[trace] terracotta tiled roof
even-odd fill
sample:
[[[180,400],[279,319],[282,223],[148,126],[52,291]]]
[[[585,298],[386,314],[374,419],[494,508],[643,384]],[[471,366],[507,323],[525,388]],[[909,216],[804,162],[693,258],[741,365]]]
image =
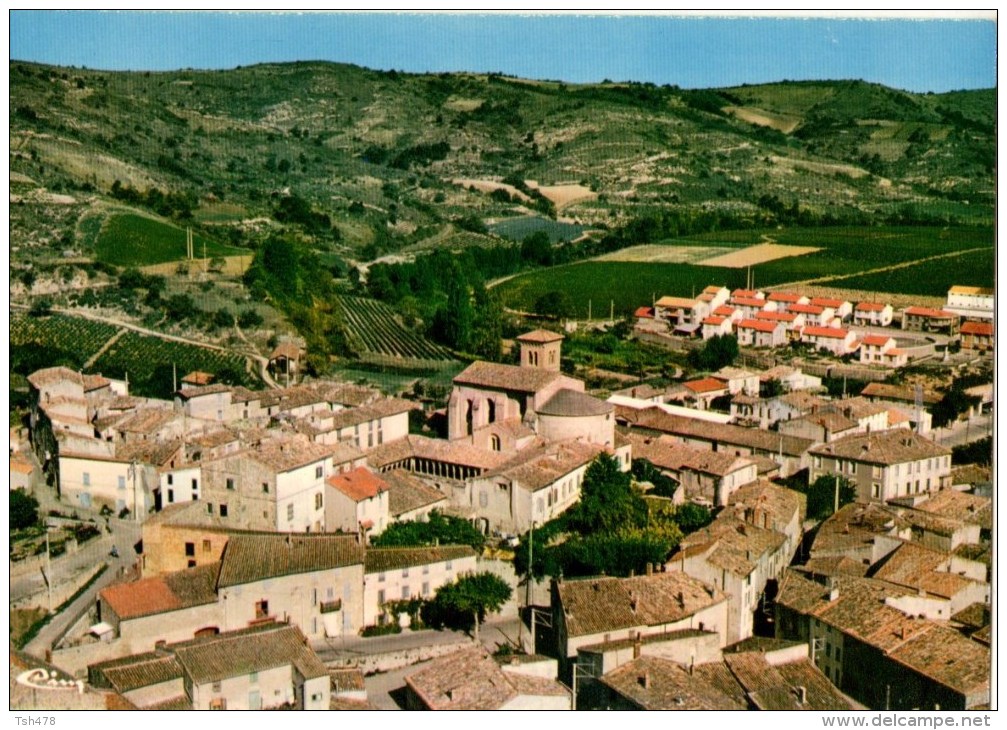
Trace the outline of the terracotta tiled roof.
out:
[[[556,681],[504,671],[482,647],[472,647],[436,659],[405,677],[406,684],[427,708],[434,710],[496,710],[520,696],[569,696],[569,691]]]
[[[644,710],[747,710],[747,703],[739,701],[739,692],[726,693],[706,677],[697,674],[668,659],[654,656],[641,656],[604,675],[601,682],[626,700]]]
[[[85,392],[96,390],[110,386],[110,381],[106,378],[99,374],[84,374],[82,377],[83,387]]]
[[[36,371],[26,377],[29,383],[39,389],[45,386],[67,381],[83,386],[83,380],[82,376],[79,372],[59,365],[58,367],[46,368]]]
[[[368,464],[377,469],[414,457],[484,469],[499,467],[510,459],[511,455],[479,448],[467,443],[459,441],[454,442],[413,435],[384,444],[368,452],[367,457]]]
[[[723,316],[727,317],[731,316],[735,312],[735,308],[727,305],[722,305],[713,310],[713,314],[719,316]]]
[[[291,341],[287,341],[279,344],[269,355],[269,360],[275,360],[282,357],[289,359],[297,359],[302,356],[303,350],[297,344]]]
[[[796,304],[788,308],[788,311],[796,313],[815,315],[819,315],[823,314],[825,307],[808,304]]]
[[[643,306],[645,307],[640,307],[635,310],[634,315],[637,318],[646,318],[653,319],[655,316],[653,307]]]
[[[967,589],[975,583],[963,577],[945,570],[950,567],[950,556],[911,542],[905,542],[889,554],[871,574],[873,578],[947,599],[951,599],[962,591]]]
[[[560,378],[565,377],[561,373],[537,368],[531,368],[478,361],[473,363],[454,379],[455,384],[467,385],[528,393],[535,393]]]
[[[861,340],[861,344],[865,345],[883,347],[891,341],[895,339],[890,336],[880,335],[872,335],[865,335]]]
[[[333,475],[326,480],[327,485],[337,490],[355,502],[359,502],[366,499],[371,499],[388,490],[388,484],[378,475],[363,467],[358,467],[349,472]]]
[[[29,475],[35,470],[31,463],[20,457],[10,456],[10,473],[17,473]]]
[[[702,324],[706,325],[717,326],[723,323],[726,318],[721,316],[709,316],[703,319]]]
[[[688,309],[692,309],[696,307],[696,303],[695,299],[681,297],[663,296],[655,302],[657,307],[673,308]]]
[[[686,536],[679,545],[679,551],[668,560],[673,563],[680,559],[701,556],[709,565],[741,577],[747,576],[757,569],[759,562],[778,550],[787,539],[783,534],[746,523],[735,514],[722,513],[710,525]]]
[[[766,300],[748,297],[740,297],[736,296],[729,300],[730,305],[738,307],[755,307],[760,309],[766,304]]]
[[[152,652],[140,654],[91,665],[88,667],[89,681],[97,686],[112,688],[121,694],[156,684],[182,679],[183,671],[175,656]]]
[[[903,310],[904,314],[928,318],[945,319],[958,318],[957,314],[947,311],[918,306],[910,306]]]
[[[564,388],[559,390],[547,401],[538,408],[536,412],[541,415],[573,417],[605,415],[614,411],[614,407],[609,403],[582,392]]]
[[[223,633],[168,646],[194,684],[203,684],[291,665],[304,679],[328,676],[328,669],[310,648],[304,636],[297,627],[283,624],[267,624],[262,626]]]
[[[460,560],[466,558],[476,558],[476,553],[470,546],[464,545],[443,545],[445,546],[368,548],[365,555],[365,573],[371,574],[411,567],[434,564],[452,560]]]
[[[753,298],[757,298],[761,292],[754,290],[741,289],[737,289],[731,292],[731,297]]]
[[[723,390],[727,387],[724,382],[712,377],[709,377],[698,380],[690,381],[683,383],[684,387],[696,393],[705,393]]]
[[[842,458],[870,464],[891,465],[935,457],[946,456],[952,454],[949,449],[906,429],[897,429],[892,431],[851,435],[826,444],[822,444],[811,448],[808,453],[822,456]]]
[[[874,382],[867,385],[861,392],[861,396],[866,396],[910,403],[915,403],[915,389],[903,386]],[[924,405],[933,405],[941,400],[940,395],[928,390],[924,390],[922,396]]]
[[[849,700],[837,690],[820,670],[811,663],[810,658],[779,664],[771,664],[764,653],[759,652],[725,653],[725,662],[756,708],[769,711],[803,710],[820,711],[838,711],[854,709]],[[800,702],[803,690],[804,703]]]
[[[549,343],[565,339],[564,335],[554,332],[542,329],[539,329],[523,334],[515,338],[518,342],[541,343]]]
[[[199,386],[177,391],[175,396],[183,400],[190,400],[205,396],[231,392],[231,387],[224,384],[210,384],[212,385]]]
[[[565,580],[557,585],[562,610],[565,616],[568,637],[599,634],[637,626],[654,626],[673,623],[726,600],[727,596],[715,587],[678,571],[628,578],[600,577],[576,580]]]
[[[520,487],[534,491],[544,488],[550,485],[591,461],[605,449],[599,446],[575,441],[555,443],[523,449],[502,466],[485,474],[486,477],[498,476],[513,480]]]
[[[104,589],[98,595],[103,604],[109,606],[122,621],[216,602],[217,598],[214,583],[221,564],[213,563],[183,571],[111,586]]]
[[[989,498],[981,497],[953,490],[944,490],[933,494],[926,502],[916,505],[916,509],[940,516],[977,524],[986,529],[992,529],[992,503]]]
[[[358,544],[356,536],[317,534],[300,535],[286,534],[244,534],[234,536],[229,539],[223,555],[217,584],[219,588],[250,583],[277,577],[327,570],[364,563],[364,548]]]
[[[988,336],[992,337],[994,334],[994,325],[990,323],[977,322],[973,321],[969,321],[962,324],[960,330],[961,334],[969,334],[983,336]]]
[[[802,329],[802,335],[838,339],[844,339],[849,335],[849,331],[841,328],[811,326],[807,326]]]
[[[214,374],[201,371],[194,371],[187,374],[181,378],[181,382],[191,384],[198,386],[203,386],[211,384],[214,378]]]
[[[882,312],[888,305],[880,303],[870,302],[861,302],[856,305],[855,310],[859,311]]]
[[[397,517],[405,513],[447,500],[447,496],[437,489],[427,484],[420,478],[402,469],[397,469],[383,473],[382,477],[388,485],[389,491],[389,515]]]
[[[331,454],[331,447],[325,445],[308,442],[302,435],[297,438],[284,439],[277,442],[262,443],[258,448],[246,452],[246,457],[252,460],[263,464],[277,472],[284,472],[327,459]]]
[[[626,435],[632,445],[633,457],[646,459],[656,466],[674,471],[685,469],[720,476],[724,476],[752,465],[751,458],[739,457],[732,454],[692,448],[684,444],[658,438],[656,439],[632,433]]]
[[[821,297],[815,297],[810,300],[811,305],[835,309],[840,307],[847,302],[843,300],[833,298]]]
[[[785,292],[775,291],[768,294],[767,299],[771,301],[790,302],[797,303],[804,295],[792,292]]]
[[[791,323],[795,321],[797,317],[797,314],[790,312],[772,312],[760,311],[755,314],[755,319],[760,320],[784,322]]]
[[[767,333],[775,332],[780,323],[774,323],[766,320],[754,319],[744,319],[736,325],[738,329],[749,329]]]

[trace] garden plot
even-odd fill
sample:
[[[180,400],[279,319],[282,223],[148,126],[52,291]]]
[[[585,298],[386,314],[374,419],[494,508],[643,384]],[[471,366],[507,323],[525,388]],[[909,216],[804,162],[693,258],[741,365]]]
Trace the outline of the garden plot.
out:
[[[816,252],[822,249],[815,247],[797,246],[772,243],[762,243],[756,245],[737,250],[700,261],[695,261],[698,265],[714,267],[737,268],[742,268],[780,259],[798,256]]]

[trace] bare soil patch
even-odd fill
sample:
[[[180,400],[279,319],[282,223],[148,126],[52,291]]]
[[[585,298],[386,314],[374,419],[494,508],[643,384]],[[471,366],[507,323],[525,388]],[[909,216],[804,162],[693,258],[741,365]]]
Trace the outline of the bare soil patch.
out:
[[[512,197],[516,197],[524,201],[531,201],[530,197],[515,187],[511,185],[496,181],[488,180],[464,179],[454,179],[453,183],[466,188],[474,188],[479,191],[485,193],[491,193],[495,190],[502,189],[508,192]]]
[[[141,271],[147,274],[154,274],[168,276],[175,275],[180,266],[188,266],[188,275],[193,277],[204,270],[204,260],[198,257],[197,259],[168,262],[141,267]],[[227,276],[239,276],[244,274],[252,263],[254,255],[248,254],[222,257],[225,265],[218,273]],[[206,265],[208,268],[211,262],[207,260]]]
[[[762,243],[704,260],[695,262],[699,265],[732,268],[742,268],[784,258],[803,255],[816,252],[822,249],[815,247],[794,246],[774,243]]]
[[[571,184],[548,186],[543,186],[531,185],[529,180],[525,182],[529,182],[529,186],[537,189],[543,196],[549,200],[559,209],[578,201],[598,199],[597,193],[582,185],[576,184]]]
[[[789,135],[801,123],[802,119],[793,115],[777,114],[754,107],[730,107],[724,107],[725,112],[729,113],[746,122],[775,129]]]
[[[856,179],[870,175],[868,171],[858,167],[850,165],[823,163],[776,156],[770,156],[770,160],[776,165],[796,170],[804,170],[819,174],[830,174],[841,173]]]

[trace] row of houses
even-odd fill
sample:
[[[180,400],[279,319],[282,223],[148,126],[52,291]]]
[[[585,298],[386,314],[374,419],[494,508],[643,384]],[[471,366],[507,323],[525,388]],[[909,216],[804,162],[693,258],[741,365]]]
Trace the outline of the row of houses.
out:
[[[902,368],[907,362],[908,353],[897,345],[894,337],[880,334],[858,333],[848,327],[889,327],[895,318],[891,304],[859,301],[855,306],[849,301],[828,297],[811,297],[795,292],[777,291],[767,292],[711,286],[696,298],[662,297],[651,307],[642,307],[635,312],[639,325],[647,329],[655,325],[685,336],[700,335],[703,339],[734,334],[742,346],[775,348],[798,341],[843,357],[858,352],[861,363]],[[993,340],[992,322],[982,320],[960,323],[961,318],[977,311],[985,318],[985,310],[974,309],[976,296],[985,301],[985,295],[958,292],[975,288],[954,286],[949,293],[949,309],[941,310],[911,305],[901,311],[901,325],[904,330],[940,332],[953,336],[960,332],[963,349],[992,350]]]

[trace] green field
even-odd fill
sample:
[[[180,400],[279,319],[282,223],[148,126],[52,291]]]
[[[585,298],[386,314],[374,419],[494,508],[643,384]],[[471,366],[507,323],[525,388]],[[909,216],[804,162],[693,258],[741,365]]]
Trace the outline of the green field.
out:
[[[136,395],[164,398],[171,396],[173,364],[178,378],[191,371],[200,370],[217,374],[228,370],[236,380],[253,385],[257,380],[246,373],[246,359],[240,355],[126,331],[87,371],[115,378],[129,378],[131,392]],[[18,312],[11,317],[10,335],[12,364],[16,369],[19,362],[31,368],[62,364],[78,369],[104,345],[118,330],[114,326],[81,318],[62,315],[35,318]]]
[[[895,270],[855,276],[832,281],[829,285],[847,289],[927,295],[940,295],[954,285],[988,287],[994,287],[995,251],[991,248],[982,251],[972,252],[943,260],[941,267],[935,267],[933,263],[918,264]]]
[[[447,349],[429,340],[415,331],[404,327],[399,320],[394,309],[383,302],[361,297],[338,297],[337,302],[344,320],[351,345],[359,358],[378,364],[408,368],[439,368],[454,361],[452,353]]]
[[[949,282],[992,286],[993,235],[991,229],[906,227],[834,228],[720,232],[671,241],[667,245],[736,247],[764,242],[766,235],[777,243],[822,247],[817,253],[768,262],[751,268],[758,288],[841,274],[845,278],[829,281],[827,285],[854,288],[870,287],[877,291],[945,296]],[[641,263],[589,261],[530,272],[502,283],[498,288],[507,307],[533,312],[537,298],[550,291],[565,291],[573,302],[577,317],[586,318],[590,299],[594,318],[606,317],[612,301],[617,315],[627,314],[663,295],[690,297],[712,283],[734,288],[746,285],[746,270],[671,263]],[[907,269],[860,276],[861,272],[936,255],[989,246],[987,251],[924,263]]]
[[[150,217],[127,213],[110,215],[103,224],[95,244],[96,255],[99,261],[122,266],[142,266],[186,259],[186,230]],[[208,257],[235,255],[249,252],[220,244],[194,232],[194,255],[200,259],[204,254]]]

